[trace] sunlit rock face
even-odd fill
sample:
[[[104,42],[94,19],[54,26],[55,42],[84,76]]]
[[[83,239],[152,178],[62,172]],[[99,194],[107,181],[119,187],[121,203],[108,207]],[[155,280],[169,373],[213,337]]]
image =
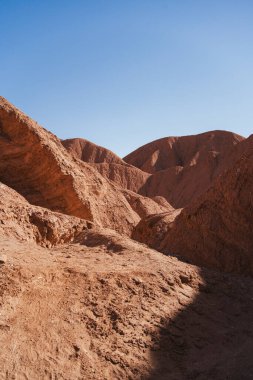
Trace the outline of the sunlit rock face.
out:
[[[122,194],[109,182],[105,179],[92,167],[88,163],[75,162],[74,158],[68,154],[57,137],[41,127],[35,122],[18,110],[3,98],[0,98],[0,180],[21,193],[30,203],[75,216],[93,221],[103,226],[110,227],[129,234],[139,218],[131,208]]]
[[[230,132],[222,131],[212,131],[197,135],[178,137],[169,137],[154,141],[141,147],[124,158],[126,162],[137,167],[142,170],[152,174],[147,180],[140,193],[150,197],[158,195],[165,197],[170,204],[175,208],[181,208],[186,206],[196,199],[208,189],[212,184],[215,178],[228,166],[230,158],[235,146],[245,138]]]

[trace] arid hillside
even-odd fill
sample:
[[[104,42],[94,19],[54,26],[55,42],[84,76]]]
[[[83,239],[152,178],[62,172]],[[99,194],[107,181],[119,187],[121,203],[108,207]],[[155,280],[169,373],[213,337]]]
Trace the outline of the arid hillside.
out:
[[[239,142],[244,140],[243,137],[230,132],[222,131],[212,131],[206,133],[190,136],[164,138],[147,144],[131,153],[122,160],[116,154],[105,148],[83,139],[77,138],[73,139],[63,140],[62,143],[67,150],[75,157],[92,165],[104,177],[112,181],[121,188],[133,191],[150,198],[158,196],[162,196],[175,208],[182,208],[189,204],[196,199],[210,187],[217,176],[230,165],[230,157],[235,147]]]
[[[0,97],[0,180],[23,195],[30,203],[51,209],[55,211],[64,213],[93,221],[102,226],[113,228],[121,232],[129,233],[139,219],[138,215],[133,211],[123,195],[114,185],[103,177],[91,166],[78,160],[78,162],[64,149],[59,139],[44,129],[4,99]]]
[[[163,197],[155,196],[151,198],[138,194],[139,189],[143,186],[149,176],[150,175],[142,171],[137,168],[126,163],[111,151],[86,140],[78,138],[61,141],[63,145],[71,155],[80,160],[86,162],[100,173],[106,179],[113,182],[117,187],[118,191],[122,193],[133,210],[142,218],[146,216],[163,212],[169,211],[174,208]]]
[[[149,174],[133,166],[128,164],[111,151],[103,147],[97,145],[87,140],[76,138],[61,141],[64,147],[75,157],[91,165],[104,177],[112,181],[117,185],[124,189],[127,189],[138,193],[150,176]]]
[[[0,356],[0,380],[189,380],[251,380],[253,376],[252,354],[253,350],[253,237],[252,233],[253,187],[253,137],[246,139],[228,132],[211,132],[202,135],[166,140],[165,148],[143,156],[143,166],[137,162],[127,163],[108,150],[84,140],[77,139],[61,141],[4,99],[0,98]],[[165,194],[160,191],[155,176],[159,176]]]
[[[151,197],[157,195],[164,196],[174,208],[179,208],[184,207],[196,199],[208,189],[212,184],[215,178],[226,168],[229,163],[228,158],[236,145],[245,138],[230,132],[222,131],[213,131],[205,133],[191,136],[175,137],[169,137],[154,141],[141,147],[124,158],[126,162],[137,167],[142,170],[152,174],[147,180],[145,184],[140,191],[141,194]]]
[[[148,243],[153,247],[167,253],[173,253],[189,259],[196,264],[213,267],[226,271],[233,271],[248,274],[253,274],[253,236],[252,232],[253,218],[253,135],[236,146],[234,151],[230,158],[231,166],[217,178],[212,187],[197,200],[183,210],[174,220],[165,220],[163,215],[151,216],[141,221],[136,228],[134,236],[137,240]],[[161,239],[157,238],[157,228],[163,231]]]
[[[222,157],[235,145],[244,139],[244,138],[231,132],[221,131],[217,130],[195,135],[176,137],[166,137],[149,143],[139,148],[125,157],[124,160],[130,164],[135,166],[151,174],[177,166],[182,167],[197,165],[200,161],[209,156],[216,155],[217,159],[216,165],[221,164]]]
[[[122,164],[123,160],[114,153],[108,149],[97,145],[87,140],[80,138],[72,138],[74,139],[61,140],[63,146],[77,158],[85,162],[94,163],[107,163],[112,164],[110,163]]]

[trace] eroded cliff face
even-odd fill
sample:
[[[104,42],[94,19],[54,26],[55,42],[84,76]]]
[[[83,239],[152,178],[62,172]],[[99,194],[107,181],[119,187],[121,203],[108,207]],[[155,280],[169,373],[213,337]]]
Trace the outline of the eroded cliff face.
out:
[[[188,259],[198,265],[213,267],[224,271],[248,274],[253,274],[253,236],[252,232],[253,220],[253,135],[238,145],[232,155],[229,169],[225,170],[216,180],[211,188],[197,200],[185,209],[172,221],[165,222],[165,232],[160,240],[155,237],[155,226],[161,224],[163,217],[158,215],[152,224],[149,217],[140,222],[136,228],[134,235],[136,239],[143,242],[149,239],[150,245],[168,254],[175,254]]]
[[[104,177],[122,188],[137,192],[143,187],[150,175],[134,166],[128,164],[108,149],[97,145],[87,140],[78,138],[61,141],[64,147],[75,157],[91,165]]]
[[[213,182],[213,186],[197,200],[183,210],[175,209],[161,196],[147,198],[128,189],[132,185],[138,192],[143,179],[141,170],[121,162],[102,148],[97,150],[92,145],[86,146],[90,164],[80,161],[81,156],[69,155],[58,139],[1,98],[0,103],[0,201],[0,344],[0,379],[82,379],[93,380],[118,379],[122,380],[187,379],[252,379],[253,323],[253,279],[244,275],[253,273],[252,257],[253,247],[252,227],[253,193],[253,137],[236,144],[231,155],[224,157],[226,170]],[[168,254],[163,254],[133,240],[126,236],[141,217],[143,218],[133,232],[132,237]],[[158,172],[177,171],[175,186],[183,169],[176,160],[174,166]],[[215,267],[215,271],[181,261],[179,256],[203,266]],[[242,276],[218,272],[217,268],[222,270],[240,272]],[[187,190],[189,198],[194,197],[194,183]],[[216,167],[215,154],[212,150],[210,161]],[[185,199],[183,188],[178,199]],[[98,172],[102,167],[104,179]],[[156,155],[150,158],[155,164]],[[114,179],[114,184],[105,178]]]
[[[140,194],[150,197],[158,195],[165,197],[170,204],[175,208],[181,208],[186,206],[196,199],[210,187],[215,179],[229,164],[229,158],[235,146],[245,138],[230,132],[220,131],[213,131],[193,136],[173,137],[164,138],[150,143],[141,147],[124,158],[125,161],[151,174],[141,189],[139,190]]]
[[[123,189],[129,190],[149,198],[160,196],[164,198],[175,208],[181,208],[188,205],[206,191],[213,183],[216,177],[230,165],[230,157],[233,155],[234,147],[245,138],[227,131],[212,131],[194,136],[172,137],[165,138],[152,142],[141,147],[126,157],[124,161],[108,149],[99,146],[83,139],[69,139],[62,142],[66,149],[75,157],[91,165],[105,178],[110,180]]]
[[[51,210],[29,204],[24,197],[23,197],[14,190],[5,185],[0,182],[0,236],[2,237],[16,240],[22,243],[32,243],[32,242],[44,247],[50,247],[66,243],[70,243],[78,239],[79,235],[86,230],[95,227],[92,222],[69,215],[53,212]]]
[[[167,237],[168,231],[171,227],[172,223],[179,214],[181,213],[182,209],[172,209],[168,211],[168,210],[159,213],[155,213],[148,215],[144,215],[133,231],[132,235],[131,237],[135,240],[146,244],[150,247],[159,251],[162,251],[162,248],[164,240]]]
[[[119,164],[111,163],[113,164],[103,163],[98,164],[92,164],[93,167],[98,170],[101,175],[106,178],[110,180],[120,187],[137,193],[141,192],[150,175],[133,166],[126,164]]]
[[[31,203],[59,212],[90,220],[100,225],[112,228],[125,233],[130,233],[133,227],[139,219],[137,215],[131,208],[123,196],[114,185],[105,179],[93,168],[86,163],[76,160],[70,155],[66,151],[56,136],[52,135],[13,106],[3,98],[0,98],[0,180],[20,193]]]
[[[126,199],[129,203],[133,210],[142,218],[146,217],[150,215],[157,214],[174,211],[174,208],[162,197],[154,197],[153,199],[146,197],[140,195],[136,193],[129,190],[124,190],[123,188],[122,193]]]

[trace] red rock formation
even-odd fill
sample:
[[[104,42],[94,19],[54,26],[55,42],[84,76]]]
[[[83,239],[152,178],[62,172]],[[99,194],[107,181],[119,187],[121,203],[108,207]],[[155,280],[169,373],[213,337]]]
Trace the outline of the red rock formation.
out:
[[[82,379],[91,380],[114,379],[251,379],[253,372],[252,358],[253,314],[253,280],[249,277],[226,274],[194,266],[146,247],[112,230],[97,226],[90,221],[29,204],[27,200],[66,213],[79,215],[125,232],[138,217],[160,212],[141,221],[135,233],[141,232],[143,241],[170,253],[177,253],[203,264],[252,274],[253,137],[238,144],[226,163],[228,169],[215,182],[213,187],[196,202],[181,212],[172,208],[165,199],[159,196],[149,199],[128,190],[122,189],[106,180],[88,164],[74,158],[65,151],[57,138],[37,125],[1,98],[0,103],[0,178],[21,192],[25,198],[5,184],[0,183],[0,343],[0,379]],[[126,165],[105,162],[94,165]]]
[[[159,250],[161,250],[161,246],[164,240],[167,236],[168,231],[170,228],[171,224],[174,220],[180,213],[183,209],[175,209],[177,210],[172,209],[172,210],[155,214],[146,215],[142,217],[141,221],[138,224],[133,231],[132,236],[133,239],[146,244],[152,248]]]
[[[149,218],[140,222],[134,233],[135,238],[143,242],[149,240],[150,244],[165,253],[176,254],[189,259],[196,264],[213,267],[226,271],[232,271],[247,274],[253,274],[253,236],[252,232],[253,220],[253,135],[236,146],[231,158],[230,166],[215,181],[213,186],[197,200],[183,210],[174,221],[168,223],[165,232],[159,242],[153,232],[155,229],[154,224],[161,223],[162,218],[157,216],[151,227]]]
[[[119,164],[111,163],[113,164],[104,163],[99,164],[92,164],[93,167],[97,169],[102,176],[110,180],[122,188],[127,189],[134,192],[139,192],[143,187],[150,175],[142,171],[135,167],[125,164]]]
[[[86,163],[78,161],[68,154],[58,139],[22,113],[3,98],[0,98],[0,180],[21,193],[30,203],[75,216],[93,221],[101,225],[113,228],[128,234],[139,219],[133,211],[121,193],[117,190],[115,186],[101,176],[96,170]]]
[[[194,136],[174,137],[160,139],[144,146],[129,155],[125,159],[128,164],[109,150],[82,139],[73,139],[62,141],[67,150],[76,157],[91,164],[105,177],[124,189],[130,190],[147,197],[162,196],[174,207],[179,208],[184,207],[206,191],[212,184],[214,180],[227,166],[234,147],[243,137],[224,131],[213,131]]]
[[[231,152],[236,144],[245,138],[232,133],[223,131],[213,131],[193,136],[173,137],[164,138],[150,143],[138,149],[124,158],[125,161],[153,175],[148,178],[145,184],[140,190],[140,194],[150,197],[158,195],[165,197],[172,206],[176,208],[184,207],[205,192],[212,184],[214,180],[226,167],[227,157],[230,157]]]
[[[116,163],[120,164],[124,161],[110,150],[103,147],[97,145],[85,139],[79,138],[72,138],[74,139],[61,140],[61,142],[65,148],[77,158],[85,162],[92,163]]]
[[[152,199],[136,194],[143,186],[149,177],[150,175],[133,166],[126,163],[111,151],[103,147],[97,145],[87,140],[78,138],[61,141],[64,147],[75,157],[92,165],[104,177],[110,180],[123,189],[122,193],[134,211],[142,218],[149,215],[173,210],[173,208],[163,197],[159,197]]]
[[[73,241],[83,231],[93,227],[93,223],[88,221],[71,216],[50,211],[50,210],[29,204],[22,196],[15,191],[4,184],[0,183],[0,236],[9,237],[21,242],[35,242],[40,245],[46,247],[50,247],[58,244],[69,243]]]
[[[125,197],[134,211],[141,217],[139,218],[143,218],[149,215],[162,213],[165,212],[170,212],[175,210],[173,208],[164,198],[160,197],[154,197],[153,199],[146,197],[140,195],[129,190],[122,190],[122,192]]]
[[[147,173],[142,171],[134,166],[128,164],[111,151],[86,140],[79,138],[74,139],[62,140],[63,146],[75,157],[92,165],[104,177],[112,181],[116,184],[124,189],[128,189],[132,191],[137,192],[141,189],[150,175]]]

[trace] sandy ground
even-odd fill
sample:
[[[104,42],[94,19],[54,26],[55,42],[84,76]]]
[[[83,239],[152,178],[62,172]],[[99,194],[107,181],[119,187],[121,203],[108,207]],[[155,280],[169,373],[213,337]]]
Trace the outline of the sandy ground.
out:
[[[0,242],[0,253],[7,256],[7,263],[0,265],[0,379],[67,379],[177,379],[233,379],[253,379],[253,280],[249,278],[223,274],[198,268],[179,261],[173,257],[167,257],[142,245],[108,232],[106,236],[90,231],[81,244],[62,245],[51,249],[42,248],[32,243],[28,244],[2,238]]]

